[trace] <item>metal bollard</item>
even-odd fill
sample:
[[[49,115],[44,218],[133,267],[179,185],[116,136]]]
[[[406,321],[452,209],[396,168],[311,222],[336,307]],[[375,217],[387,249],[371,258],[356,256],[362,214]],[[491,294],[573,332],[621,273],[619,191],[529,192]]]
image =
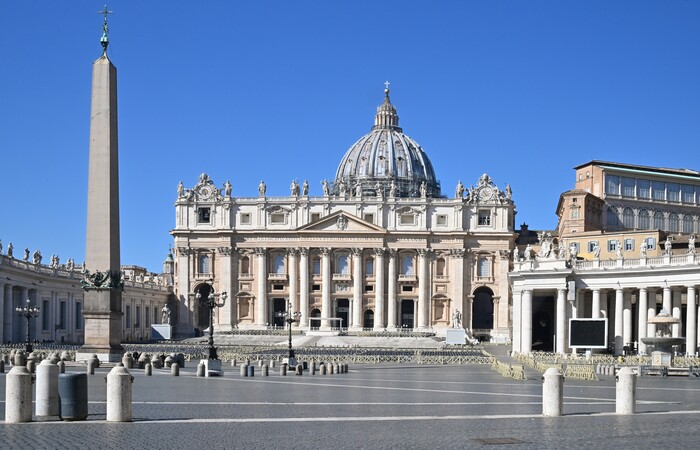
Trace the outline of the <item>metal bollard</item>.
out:
[[[327,370],[326,365],[322,363],[319,367],[319,374],[321,375],[325,375],[327,374]]]
[[[269,376],[269,366],[266,364],[262,366],[262,376]]]
[[[616,377],[616,414],[632,415],[636,413],[636,376],[631,368],[627,367],[623,367],[619,371]]]
[[[179,364],[176,362],[171,365],[171,375],[174,376],[179,376]]]
[[[246,377],[248,376],[247,372],[247,368],[248,366],[244,364],[243,363],[240,367],[240,376],[242,377]]]
[[[262,367],[263,366],[263,362],[262,360],[258,360],[258,367]]]
[[[206,368],[204,363],[200,362],[197,367],[196,377],[205,377],[206,373]]]
[[[316,365],[313,361],[310,367],[311,376],[316,374]]]
[[[59,373],[65,373],[65,363],[63,360],[59,360],[57,363],[57,367],[59,368]]]
[[[276,362],[275,360],[271,360],[270,362],[270,366],[271,368],[275,368],[276,366]]]
[[[24,365],[15,365],[10,371],[6,377],[5,408],[5,423],[32,422],[32,387],[33,377]]]
[[[328,374],[331,375],[335,374],[336,365],[334,364],[329,364],[328,367]]]
[[[129,371],[124,367],[122,363],[118,363],[105,378],[107,385],[107,409],[106,420],[110,422],[130,422],[132,419],[132,385],[134,377],[130,375]]]
[[[248,377],[254,377],[254,372],[255,366],[253,365],[249,365],[247,370],[248,372]]]
[[[5,371],[5,363],[3,359],[0,359],[0,373],[4,373]]]
[[[280,375],[282,376],[286,376],[287,374],[287,364],[284,363],[280,365]]]
[[[152,364],[149,362],[144,365],[144,372],[146,376],[152,376]]]
[[[555,368],[548,368],[542,377],[543,381],[543,393],[542,397],[543,401],[543,416],[547,416],[554,417],[563,415],[563,388],[564,378],[560,370]]]
[[[57,365],[52,363],[51,360],[43,360],[36,369],[36,416],[58,416],[59,412],[58,383],[59,369]]]
[[[299,376],[303,375],[303,365],[299,364],[297,364],[295,371],[296,375]]]

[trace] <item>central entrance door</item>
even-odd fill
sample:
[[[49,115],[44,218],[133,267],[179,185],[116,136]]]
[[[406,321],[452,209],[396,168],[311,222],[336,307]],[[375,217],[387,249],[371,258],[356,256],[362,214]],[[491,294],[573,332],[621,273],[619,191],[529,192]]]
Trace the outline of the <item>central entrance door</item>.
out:
[[[286,299],[282,298],[273,298],[272,303],[273,301],[273,315],[272,322],[273,326],[278,327],[285,327],[284,317],[282,315],[286,310],[286,303],[287,305]]]
[[[195,332],[196,335],[204,332],[209,326],[209,317],[210,311],[208,307],[200,304],[198,300],[194,300],[197,301],[197,316],[196,325],[197,329]],[[201,298],[207,298],[211,292],[212,288],[208,283],[202,283],[196,290],[197,293],[201,295]]]
[[[336,313],[336,317],[343,320],[337,324],[338,327],[347,328],[349,324],[349,299],[338,299],[337,302]]]
[[[413,329],[414,325],[414,300],[401,300],[401,318],[400,325],[401,329]]]

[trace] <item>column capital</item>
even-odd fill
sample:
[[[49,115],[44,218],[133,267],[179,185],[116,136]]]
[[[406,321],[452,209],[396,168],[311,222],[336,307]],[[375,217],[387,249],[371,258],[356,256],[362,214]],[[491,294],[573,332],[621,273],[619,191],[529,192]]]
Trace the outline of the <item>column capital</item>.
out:
[[[381,248],[374,248],[373,250],[374,252],[377,257],[383,257],[385,252],[385,250],[382,246]]]
[[[309,252],[309,248],[305,247],[301,247],[303,248],[299,248],[299,254],[302,256],[308,256]]]
[[[229,247],[219,247],[218,249],[217,247],[217,252],[222,255],[226,256],[230,256],[232,251],[233,250]]]
[[[299,249],[295,248],[287,248],[287,255],[291,257],[296,257],[299,251]]]
[[[393,248],[389,248],[387,251],[389,255],[391,258],[395,258],[398,254],[398,252],[397,250]]]
[[[267,249],[263,247],[256,247],[254,250],[255,255],[258,256],[265,256],[266,254]]]
[[[331,248],[327,247],[321,247],[320,250],[320,252],[322,256],[326,256],[330,255],[331,251]]]
[[[465,254],[465,250],[463,249],[452,249],[451,251],[450,249],[449,255],[454,259],[461,259],[463,258]]]
[[[363,253],[363,249],[361,248],[352,248],[351,251],[352,255],[357,257],[361,257]]]

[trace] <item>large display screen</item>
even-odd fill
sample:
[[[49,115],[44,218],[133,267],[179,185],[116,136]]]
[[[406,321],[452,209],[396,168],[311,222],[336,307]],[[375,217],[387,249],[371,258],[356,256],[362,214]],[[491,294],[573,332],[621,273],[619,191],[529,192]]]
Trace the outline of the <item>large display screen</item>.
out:
[[[586,319],[570,319],[569,325],[569,347],[595,348],[608,348],[607,322],[607,318],[596,319],[588,318]]]

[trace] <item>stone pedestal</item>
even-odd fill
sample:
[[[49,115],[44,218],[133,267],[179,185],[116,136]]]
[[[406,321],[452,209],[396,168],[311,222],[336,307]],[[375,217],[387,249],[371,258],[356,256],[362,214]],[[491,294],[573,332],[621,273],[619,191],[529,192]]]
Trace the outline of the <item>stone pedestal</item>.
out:
[[[466,344],[466,330],[459,328],[453,328],[446,331],[446,344],[451,345],[462,345]]]
[[[205,369],[205,377],[216,376],[223,376],[223,373],[221,360],[215,359],[202,359],[199,364],[203,364]]]
[[[168,324],[152,324],[151,327],[151,340],[168,340],[172,339],[173,331],[173,327]]]
[[[671,367],[672,356],[670,353],[658,351],[653,351],[651,354],[651,365],[654,366]]]

